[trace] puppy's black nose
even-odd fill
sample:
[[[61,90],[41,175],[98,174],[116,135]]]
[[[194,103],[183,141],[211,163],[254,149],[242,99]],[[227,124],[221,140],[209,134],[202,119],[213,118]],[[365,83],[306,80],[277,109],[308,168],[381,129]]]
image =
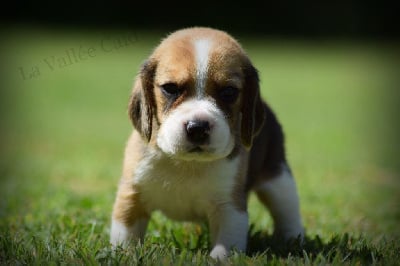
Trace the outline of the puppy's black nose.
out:
[[[188,121],[186,125],[186,131],[188,139],[194,144],[201,145],[206,143],[209,139],[210,125],[208,121],[198,120],[191,120],[193,121]]]

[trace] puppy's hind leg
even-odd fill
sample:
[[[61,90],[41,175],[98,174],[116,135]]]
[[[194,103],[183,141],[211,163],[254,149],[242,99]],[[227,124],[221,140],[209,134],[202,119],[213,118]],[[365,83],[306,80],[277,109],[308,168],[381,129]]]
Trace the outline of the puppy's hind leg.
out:
[[[115,247],[121,245],[126,247],[131,241],[143,243],[145,233],[149,219],[149,215],[144,212],[138,199],[138,194],[132,185],[127,183],[121,183],[119,187],[113,209],[110,239],[111,244]]]
[[[259,183],[254,189],[259,199],[269,210],[274,222],[274,236],[285,241],[298,238],[303,239],[304,235],[304,230],[301,219],[299,201],[296,185],[295,181],[289,169],[286,165],[283,165],[279,174],[271,178],[265,179]]]

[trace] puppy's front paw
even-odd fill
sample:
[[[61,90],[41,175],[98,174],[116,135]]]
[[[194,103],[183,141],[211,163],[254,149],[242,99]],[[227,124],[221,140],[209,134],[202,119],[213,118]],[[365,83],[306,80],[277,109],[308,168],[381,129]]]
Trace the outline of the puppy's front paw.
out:
[[[226,260],[229,254],[227,249],[222,245],[216,245],[213,249],[210,254],[210,256],[214,259],[222,261]]]
[[[274,235],[273,236],[276,240],[286,242],[299,241],[300,244],[302,244],[304,240],[305,235],[305,231],[301,224],[300,225],[292,227],[286,228],[280,228],[274,231]]]
[[[112,222],[110,235],[110,239],[111,245],[115,247],[120,246],[127,247],[130,242],[139,243],[143,243],[144,239],[144,236],[148,221],[148,217],[142,218],[136,220],[133,224],[129,226],[122,222],[117,221],[116,219],[112,219]]]
[[[110,242],[114,248],[121,246],[125,247],[126,246],[130,236],[129,228],[126,225],[114,219],[112,221],[110,236]]]

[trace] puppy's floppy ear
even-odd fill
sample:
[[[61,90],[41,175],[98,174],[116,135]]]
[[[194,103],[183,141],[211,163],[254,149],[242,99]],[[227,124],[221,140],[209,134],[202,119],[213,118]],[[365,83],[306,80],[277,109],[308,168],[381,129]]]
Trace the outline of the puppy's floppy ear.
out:
[[[153,122],[153,116],[156,112],[156,108],[153,89],[154,85],[154,78],[157,64],[155,60],[149,58],[142,66],[139,74],[136,79],[130,100],[128,110],[130,118],[135,128],[148,143],[151,138],[152,134]]]
[[[250,149],[252,145],[253,139],[260,131],[264,123],[265,117],[265,109],[264,104],[261,99],[259,87],[259,79],[257,70],[250,64],[250,65],[244,69],[245,75],[245,87],[243,91],[243,95],[241,109],[242,116],[241,127],[241,139],[242,143],[246,149]]]

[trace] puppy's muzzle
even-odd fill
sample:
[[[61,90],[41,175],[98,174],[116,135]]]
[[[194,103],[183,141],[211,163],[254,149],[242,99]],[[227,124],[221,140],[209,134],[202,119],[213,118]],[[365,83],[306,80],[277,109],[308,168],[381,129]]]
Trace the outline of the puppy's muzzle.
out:
[[[188,121],[185,125],[187,138],[192,144],[199,146],[200,145],[205,145],[209,143],[210,137],[210,124],[208,121],[202,120],[192,120]]]

